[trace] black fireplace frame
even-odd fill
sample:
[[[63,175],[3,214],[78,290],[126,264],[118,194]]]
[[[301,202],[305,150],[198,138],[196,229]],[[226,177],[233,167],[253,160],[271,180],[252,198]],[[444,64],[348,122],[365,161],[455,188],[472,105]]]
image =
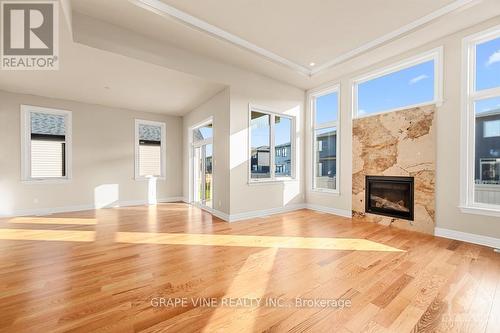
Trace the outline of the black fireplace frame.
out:
[[[385,216],[414,221],[414,177],[387,176],[366,176],[365,185],[365,212]],[[380,182],[399,183],[410,184],[410,200],[411,204],[409,208],[411,210],[407,213],[402,212],[400,213],[392,213],[391,211],[381,208],[374,207],[370,206],[370,200],[369,196],[370,192],[370,187],[373,182]]]

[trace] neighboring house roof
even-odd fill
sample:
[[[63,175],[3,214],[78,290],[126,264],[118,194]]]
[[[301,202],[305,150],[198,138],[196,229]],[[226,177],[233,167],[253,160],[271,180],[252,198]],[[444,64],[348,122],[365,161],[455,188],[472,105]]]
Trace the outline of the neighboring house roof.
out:
[[[252,147],[252,151],[263,152],[269,152],[270,148],[267,146],[259,146],[261,147],[253,148]]]
[[[495,109],[483,112],[476,114],[476,118],[485,117],[489,116],[500,115],[500,108],[496,109]]]
[[[284,144],[276,145],[276,148],[291,148],[291,143],[286,143]]]
[[[319,134],[319,135],[316,136],[319,138],[328,137],[332,135],[335,135],[337,131],[336,130],[332,130],[334,131],[331,131]]]

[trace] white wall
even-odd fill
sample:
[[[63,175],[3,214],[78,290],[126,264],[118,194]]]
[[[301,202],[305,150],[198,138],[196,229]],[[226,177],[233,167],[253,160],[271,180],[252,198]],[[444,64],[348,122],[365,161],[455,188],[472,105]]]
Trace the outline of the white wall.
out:
[[[214,116],[214,209],[234,218],[237,214],[252,213],[259,211],[271,209],[278,209],[304,203],[305,199],[303,179],[304,170],[303,145],[304,91],[261,76],[249,74],[243,81],[235,81],[231,87],[224,90],[185,116],[183,121],[184,149],[184,195],[186,202],[191,184],[189,178],[189,167],[191,152],[189,140],[189,128],[209,118]],[[292,181],[261,184],[252,185],[248,184],[249,156],[248,140],[249,114],[249,103],[267,107],[274,111],[294,116],[296,121],[296,179]]]
[[[496,18],[462,31],[400,55],[393,57],[378,64],[341,76],[331,83],[341,83],[341,130],[340,195],[317,194],[311,191],[311,136],[307,136],[306,152],[307,160],[307,203],[322,205],[345,210],[351,210],[352,147],[351,142],[352,135],[351,116],[351,79],[366,72],[389,65],[393,63],[439,46],[444,46],[444,102],[437,110],[437,164],[436,187],[436,226],[440,228],[452,229],[458,231],[500,238],[500,219],[479,215],[464,214],[459,210],[460,166],[460,155],[463,149],[460,145],[461,86],[462,72],[462,39],[466,36],[493,26],[500,24],[500,18]],[[358,63],[362,63],[364,58],[369,62],[370,53],[354,60]]]
[[[305,202],[304,183],[304,104],[305,92],[300,89],[285,85],[263,77],[255,75],[247,77],[244,82],[238,83],[231,86],[230,141],[230,165],[231,215],[235,214],[286,207]],[[296,179],[292,181],[260,184],[248,184],[249,162],[248,134],[249,124],[249,103],[267,107],[277,112],[294,116],[296,120]]]
[[[192,156],[191,135],[193,135],[189,129],[213,116],[213,180],[214,184],[213,193],[213,208],[228,215],[229,213],[230,202],[229,175],[229,112],[230,89],[226,88],[198,107],[183,117],[183,158],[184,162],[183,179],[183,185],[184,201],[189,202],[190,187],[193,186],[190,179]]]
[[[63,100],[0,91],[0,215],[6,215],[43,212],[47,209],[80,209],[92,207],[97,197],[100,204],[107,202],[111,204],[138,202],[145,202],[148,198],[148,181],[134,181],[134,118],[165,122],[167,139],[166,168],[166,180],[157,182],[157,200],[174,199],[182,197],[182,180],[178,175],[182,173],[182,161],[179,157],[182,153],[182,138],[181,131],[182,121],[180,117],[117,109]],[[26,184],[21,182],[20,111],[21,104],[33,105],[72,111],[73,125],[73,178],[69,183],[55,184]]]

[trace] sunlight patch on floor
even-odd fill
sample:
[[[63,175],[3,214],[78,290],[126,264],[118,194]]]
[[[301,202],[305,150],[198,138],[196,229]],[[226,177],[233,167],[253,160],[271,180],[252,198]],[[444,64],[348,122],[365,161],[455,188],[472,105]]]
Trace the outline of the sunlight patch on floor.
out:
[[[114,241],[120,243],[149,244],[208,246],[260,247],[265,248],[313,249],[324,250],[343,250],[366,251],[401,252],[405,251],[366,239],[350,238],[328,238],[306,237],[268,236],[246,235],[191,234],[179,233],[130,232],[117,232],[113,233]],[[95,231],[61,230],[40,230],[18,229],[0,229],[0,239],[15,240],[35,240],[58,241],[93,241],[95,238]]]
[[[42,230],[20,229],[0,229],[0,240],[20,240],[43,241],[60,241],[83,242],[91,242],[95,240],[95,231],[53,230]]]
[[[268,284],[278,250],[277,248],[270,248],[251,255],[247,258],[228,288],[223,297],[256,299],[264,296],[269,287]],[[237,331],[241,333],[246,332],[253,332],[259,312],[257,306],[238,310],[232,308],[218,307],[211,316],[204,328],[202,332],[226,331],[231,332]]]
[[[93,218],[69,218],[63,217],[65,218],[35,217],[18,217],[7,220],[8,223],[21,224],[49,224],[72,225],[97,225],[97,219]]]

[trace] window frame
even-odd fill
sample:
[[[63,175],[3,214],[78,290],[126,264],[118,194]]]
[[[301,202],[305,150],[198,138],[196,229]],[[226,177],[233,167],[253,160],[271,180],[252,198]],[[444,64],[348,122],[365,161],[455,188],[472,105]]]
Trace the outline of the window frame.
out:
[[[461,150],[461,164],[460,199],[459,207],[463,213],[468,213],[500,217],[500,205],[474,202],[475,182],[475,109],[475,102],[481,100],[491,98],[500,97],[500,87],[492,88],[476,91],[476,46],[494,39],[500,38],[500,24],[489,29],[484,30],[466,37],[462,41],[462,92],[461,133],[461,146],[466,148]]]
[[[311,133],[312,159],[312,164],[311,187],[311,191],[315,192],[340,195],[340,157],[341,151],[340,138],[341,128],[340,130],[341,118],[341,88],[340,83],[337,83],[324,89],[323,89],[309,93],[309,101],[311,128],[310,126]],[[316,131],[334,126],[336,130],[336,188],[332,189],[320,188],[316,187],[316,174],[317,170],[316,161],[316,140],[315,135]],[[337,120],[324,123],[321,125],[316,125],[316,99],[319,97],[337,92]]]
[[[443,99],[443,45],[417,55],[392,64],[361,75],[352,80],[351,84],[352,90],[352,115],[353,119],[363,118],[396,111],[428,105],[436,104],[437,106],[441,106]],[[431,101],[404,106],[362,115],[358,114],[359,105],[358,104],[359,96],[358,92],[360,84],[403,70],[404,70],[432,60],[434,63],[434,99]]]
[[[140,119],[135,119],[134,124],[134,131],[135,133],[134,138],[135,140],[134,145],[135,149],[134,160],[134,179],[137,181],[141,181],[148,180],[152,178],[162,180],[166,180],[166,124],[162,122]],[[161,138],[160,151],[161,155],[160,160],[160,164],[161,176],[140,176],[140,167],[139,136],[139,125],[141,124],[145,125],[160,126],[161,128]]]
[[[29,184],[39,184],[62,183],[71,181],[72,177],[72,112],[67,110],[21,104],[20,106],[21,120],[21,182]],[[65,120],[65,177],[33,178],[31,174],[31,113],[40,113],[64,116]]]
[[[189,153],[188,151],[189,161],[189,199],[188,199],[190,203],[195,203],[194,198],[194,192],[195,170],[193,166],[194,154],[194,150],[195,148],[210,144],[212,145],[212,207],[201,205],[197,205],[201,208],[207,210],[215,210],[215,188],[216,172],[215,174],[216,167],[216,163],[215,154],[216,148],[214,142],[214,138],[216,135],[216,130],[215,126],[214,117],[210,115],[210,117],[189,127],[188,132],[188,139]],[[203,127],[210,124],[212,125],[212,137],[201,140],[195,141],[194,138],[194,131],[199,128]]]
[[[257,184],[290,181],[296,180],[296,117],[292,115],[284,114],[268,107],[253,104],[249,104],[248,109],[248,165],[247,169],[248,173],[248,178],[247,180],[248,184]],[[252,169],[251,165],[252,151],[251,128],[251,116],[252,112],[257,112],[270,115],[270,178],[252,178]],[[286,118],[291,121],[291,131],[290,135],[291,143],[291,154],[290,158],[291,162],[291,176],[281,177],[276,177],[276,169],[275,157],[276,152],[275,141],[275,116]]]

